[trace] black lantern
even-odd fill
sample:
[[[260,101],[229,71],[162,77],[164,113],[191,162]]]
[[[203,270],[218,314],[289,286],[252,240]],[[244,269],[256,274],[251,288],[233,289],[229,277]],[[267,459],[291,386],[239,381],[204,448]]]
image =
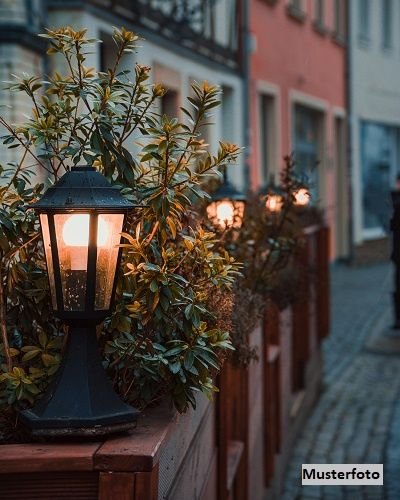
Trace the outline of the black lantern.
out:
[[[133,427],[138,414],[137,410],[123,402],[115,392],[102,366],[96,338],[96,327],[110,312],[116,284],[116,273],[121,256],[119,245],[127,214],[135,206],[120,194],[119,190],[111,185],[104,176],[91,167],[72,167],[33,207],[39,213],[49,280],[52,303],[56,315],[69,326],[68,343],[59,372],[47,392],[32,409],[21,412],[21,417],[35,435],[82,435],[105,434]]]
[[[246,201],[246,196],[235,188],[228,180],[226,170],[224,170],[224,180],[222,184],[212,195],[212,200],[207,209],[208,218],[213,222],[213,224],[223,229],[234,228],[240,228],[242,225],[244,212]]]

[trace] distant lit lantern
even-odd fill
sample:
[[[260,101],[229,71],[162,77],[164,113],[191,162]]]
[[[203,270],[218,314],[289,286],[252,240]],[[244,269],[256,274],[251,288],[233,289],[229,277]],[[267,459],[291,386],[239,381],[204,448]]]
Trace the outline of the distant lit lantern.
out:
[[[34,207],[39,214],[48,273],[52,303],[56,315],[69,326],[68,345],[55,382],[51,385],[46,395],[30,410],[21,412],[21,418],[31,429],[34,435],[81,435],[104,434],[130,428],[134,425],[138,411],[122,401],[114,391],[101,363],[96,337],[96,325],[100,324],[110,312],[115,291],[116,273],[121,255],[119,246],[127,215],[135,206],[122,196],[117,188],[113,187],[104,176],[91,167],[73,167],[54,186],[50,187]]]
[[[275,184],[273,175],[271,175],[268,185],[260,189],[260,194],[263,199],[265,198],[265,205],[268,211],[271,212],[276,213],[281,211],[283,206],[283,193],[280,187]]]
[[[236,189],[232,184],[227,181],[225,175],[225,182],[213,193],[211,202],[207,208],[207,215],[214,225],[218,226],[223,229],[234,228],[240,228],[242,224],[243,220],[246,199],[245,195]]]
[[[272,194],[271,195],[267,195],[266,202],[266,208],[271,212],[280,212],[282,208],[283,203],[283,199],[280,195]]]
[[[299,187],[293,194],[294,198],[294,204],[297,206],[303,206],[301,207],[307,206],[310,202],[311,197],[310,193],[308,189],[303,187]]]

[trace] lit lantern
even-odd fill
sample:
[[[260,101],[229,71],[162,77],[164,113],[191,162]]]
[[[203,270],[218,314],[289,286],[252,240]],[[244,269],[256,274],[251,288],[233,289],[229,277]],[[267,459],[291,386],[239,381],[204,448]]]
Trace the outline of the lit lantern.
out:
[[[308,189],[303,187],[299,187],[293,194],[294,198],[294,203],[296,206],[303,207],[307,206],[310,202],[311,197],[310,193]]]
[[[116,273],[121,257],[120,241],[127,214],[135,206],[120,194],[119,190],[111,185],[104,176],[91,167],[74,167],[53,186],[48,189],[42,198],[33,207],[39,213],[49,280],[52,303],[56,315],[69,326],[68,345],[55,381],[50,387],[46,395],[36,403],[33,409],[22,411],[21,418],[31,429],[34,435],[82,435],[105,434],[130,428],[134,425],[138,411],[122,401],[114,391],[102,366],[96,339],[96,325],[100,324],[110,312],[115,291]]]
[[[240,192],[231,184],[226,180],[222,185],[212,196],[212,201],[207,208],[207,214],[209,218],[215,226],[219,226],[223,230],[231,228],[240,228],[242,224],[243,220],[246,199],[244,194]]]
[[[280,212],[282,208],[283,202],[283,197],[277,194],[268,194],[266,200],[266,208],[271,212]]]
[[[263,200],[265,197],[265,206],[269,212],[277,213],[281,211],[283,206],[283,195],[282,191],[279,186],[275,185],[273,176],[271,176],[268,185],[260,189],[260,194]]]

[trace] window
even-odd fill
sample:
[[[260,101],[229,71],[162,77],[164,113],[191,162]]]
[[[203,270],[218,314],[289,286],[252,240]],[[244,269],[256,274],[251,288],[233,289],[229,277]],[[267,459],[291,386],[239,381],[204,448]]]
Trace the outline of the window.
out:
[[[175,90],[167,89],[167,91],[161,99],[161,114],[164,114],[168,116],[168,118],[175,118],[178,114],[178,92]]]
[[[103,43],[99,44],[100,68],[101,72],[106,72],[113,67],[117,53],[116,46],[112,38],[109,34],[101,33],[101,40],[103,40]]]
[[[221,127],[220,130],[222,134],[222,140],[225,142],[235,142],[235,139],[238,125],[237,116],[235,116],[236,109],[235,102],[235,93],[233,88],[228,86],[223,85],[221,88],[222,92],[221,97],[221,105],[219,118]],[[238,168],[228,167],[226,171],[228,180],[236,185],[240,184],[242,171]],[[211,132],[210,127],[208,132]]]
[[[391,213],[390,190],[395,184],[399,159],[399,143],[400,136],[399,129],[381,124],[369,122],[361,122],[361,151],[362,185],[363,223],[363,230],[366,237],[382,236],[387,231]]]
[[[382,0],[382,45],[383,49],[390,49],[392,46],[392,14],[393,16],[392,7],[392,0]]]
[[[268,182],[270,177],[274,172],[275,165],[273,165],[274,159],[273,143],[274,137],[274,104],[273,97],[268,95],[262,94],[259,101],[260,111],[260,131],[259,142],[260,170],[261,183],[265,186]]]
[[[286,7],[287,9],[287,13],[294,19],[298,21],[303,22],[305,19],[305,13],[304,9],[303,0],[289,0]]]
[[[315,31],[321,35],[325,35],[327,32],[324,22],[324,13],[325,15],[324,8],[324,0],[314,0],[314,14],[313,27]]]
[[[361,42],[368,42],[370,37],[370,0],[358,0],[358,4],[359,34],[359,38]]]
[[[345,0],[335,0],[334,7],[334,36],[336,40],[343,43],[345,41],[346,33],[346,9]]]
[[[324,0],[315,0],[315,22],[321,26],[325,25],[324,24]]]
[[[222,132],[224,141],[234,142],[235,122],[234,110],[235,110],[234,96],[233,89],[227,86],[222,86],[221,104],[222,118]]]
[[[302,10],[302,0],[290,0],[289,3],[293,8],[300,10]]]
[[[294,135],[294,149],[297,173],[302,177],[305,183],[309,184],[313,202],[318,202],[319,198],[319,181],[318,164],[321,159],[322,143],[322,134],[323,126],[322,119],[323,115],[319,112],[307,107],[300,105],[295,105],[295,112]]]

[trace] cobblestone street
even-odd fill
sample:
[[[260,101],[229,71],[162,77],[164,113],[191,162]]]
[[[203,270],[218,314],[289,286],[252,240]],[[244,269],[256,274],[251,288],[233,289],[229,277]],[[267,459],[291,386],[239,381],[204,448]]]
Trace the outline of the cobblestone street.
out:
[[[331,334],[324,345],[325,371],[323,392],[297,443],[289,466],[285,484],[284,500],[317,499],[400,499],[400,354],[387,349],[382,352],[374,348],[374,343],[391,323],[391,312],[390,295],[392,287],[391,268],[388,263],[370,267],[351,268],[343,266],[334,266],[332,273],[332,325]],[[357,486],[311,486],[301,487],[300,482],[301,463],[384,463],[384,486],[365,487]]]

